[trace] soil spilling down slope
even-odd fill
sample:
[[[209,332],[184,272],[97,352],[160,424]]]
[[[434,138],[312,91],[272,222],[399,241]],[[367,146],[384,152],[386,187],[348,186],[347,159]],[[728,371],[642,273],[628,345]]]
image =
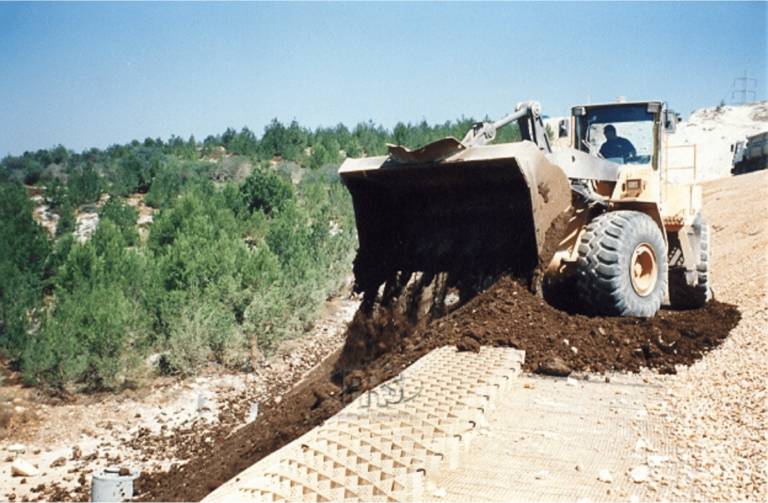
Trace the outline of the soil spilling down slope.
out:
[[[365,389],[367,383],[379,382],[396,376],[402,369],[437,347],[455,344],[460,350],[477,351],[483,345],[513,347],[526,351],[524,370],[552,375],[566,375],[574,371],[635,371],[642,367],[655,368],[664,373],[675,372],[674,365],[689,365],[726,339],[730,330],[738,324],[741,315],[735,307],[713,300],[701,309],[688,311],[663,311],[654,318],[593,318],[565,313],[554,308],[529,291],[527,282],[506,277],[500,280],[484,293],[441,318],[430,321],[428,316],[406,315],[403,309],[404,303],[413,301],[405,291],[399,300],[375,307],[369,312],[359,310],[349,326],[345,346],[337,359],[329,361],[279,402],[265,404],[258,420],[232,433],[232,422],[222,420],[222,429],[206,432],[211,441],[199,438],[194,429],[174,435],[177,441],[190,445],[184,452],[192,458],[186,465],[174,467],[169,472],[143,475],[137,484],[139,498],[161,500],[199,500],[244,469],[336,414],[354,395]],[[358,388],[350,387],[349,376],[354,376]],[[241,410],[240,405],[232,403],[232,410]],[[416,313],[423,313],[423,304]]]
[[[524,282],[504,277],[489,290],[466,305],[443,318],[422,326],[417,324],[411,331],[403,330],[404,321],[391,314],[372,322],[358,314],[350,326],[345,347],[339,362],[344,367],[360,366],[369,370],[388,367],[399,368],[412,362],[433,349],[445,345],[455,345],[461,350],[477,351],[482,345],[512,347],[526,351],[524,370],[553,375],[566,375],[572,371],[601,372],[606,370],[637,371],[640,367],[655,368],[662,372],[674,372],[674,365],[690,365],[708,351],[720,344],[741,318],[735,307],[713,300],[700,309],[688,311],[663,310],[654,318],[589,317],[581,315],[570,315],[554,308],[529,292]]]

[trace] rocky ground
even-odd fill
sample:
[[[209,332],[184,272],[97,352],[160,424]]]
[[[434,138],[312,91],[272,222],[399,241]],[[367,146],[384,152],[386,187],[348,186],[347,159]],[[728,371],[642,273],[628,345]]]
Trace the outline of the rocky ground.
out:
[[[119,395],[85,396],[25,388],[21,385],[19,374],[4,369],[4,384],[0,391],[0,500],[17,501],[90,501],[90,480],[95,470],[109,466],[139,467],[145,471],[162,471],[205,452],[214,438],[233,433],[258,418],[258,407],[278,400],[300,382],[312,369],[341,347],[346,323],[357,309],[360,301],[338,296],[325,304],[326,315],[304,339],[284,344],[273,358],[265,361],[258,370],[250,374],[220,374],[214,368],[191,380],[166,378],[134,391],[128,390]],[[22,474],[23,468],[32,469],[27,475]]]
[[[713,288],[718,300],[737,305],[743,315],[740,322],[721,346],[689,367],[679,367],[677,375],[657,378],[665,388],[672,410],[666,418],[681,454],[678,460],[690,476],[678,483],[683,487],[693,486],[693,498],[704,501],[765,501],[768,497],[768,372],[768,218],[768,173],[764,171],[704,183],[704,212],[713,229]]]

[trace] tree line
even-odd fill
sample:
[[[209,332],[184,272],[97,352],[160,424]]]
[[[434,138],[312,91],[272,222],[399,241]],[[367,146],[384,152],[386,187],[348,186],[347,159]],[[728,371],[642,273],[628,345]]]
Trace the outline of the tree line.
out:
[[[463,137],[473,120],[463,119],[438,126],[399,124],[390,132],[369,122],[349,130],[342,125],[310,131],[293,122],[286,126],[273,119],[260,139],[246,127],[197,141],[173,136],[168,140],[152,139],[75,153],[61,146],[0,160],[0,342],[0,350],[22,374],[26,384],[71,385],[80,390],[113,390],[135,385],[147,376],[159,374],[193,375],[206,364],[244,370],[253,364],[253,356],[273,353],[283,340],[301,336],[316,319],[323,301],[345,283],[350,273],[357,242],[351,199],[336,173],[344,156],[385,155],[387,142],[415,148],[445,136]],[[39,192],[45,205],[58,216],[55,237],[34,220],[31,190]],[[91,239],[76,238],[77,213],[96,210],[100,221]],[[145,204],[157,210],[143,236],[137,230],[138,210],[128,199],[141,193]],[[507,128],[496,141],[519,140],[519,130]]]

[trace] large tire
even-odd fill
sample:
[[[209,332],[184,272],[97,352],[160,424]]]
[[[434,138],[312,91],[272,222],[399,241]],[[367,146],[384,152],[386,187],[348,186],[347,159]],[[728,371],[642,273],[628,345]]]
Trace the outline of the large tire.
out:
[[[617,211],[600,214],[586,228],[579,244],[577,266],[577,289],[582,302],[592,314],[614,316],[635,316],[652,317],[658,312],[666,292],[668,267],[665,241],[658,225],[646,214],[633,211]]]
[[[684,268],[672,268],[669,273],[669,297],[670,305],[676,309],[696,309],[701,307],[712,298],[710,275],[710,249],[709,226],[706,221],[701,220],[699,228],[700,238],[698,263],[696,267],[697,284],[693,287],[687,283]]]

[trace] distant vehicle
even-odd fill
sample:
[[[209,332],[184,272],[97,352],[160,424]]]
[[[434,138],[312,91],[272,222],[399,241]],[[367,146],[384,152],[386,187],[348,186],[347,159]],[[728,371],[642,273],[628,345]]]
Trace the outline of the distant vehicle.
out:
[[[768,157],[768,131],[750,136],[743,140],[731,145],[731,150],[734,154],[732,162],[733,166],[731,171],[732,175],[737,175],[760,170],[766,169],[766,160]]]

